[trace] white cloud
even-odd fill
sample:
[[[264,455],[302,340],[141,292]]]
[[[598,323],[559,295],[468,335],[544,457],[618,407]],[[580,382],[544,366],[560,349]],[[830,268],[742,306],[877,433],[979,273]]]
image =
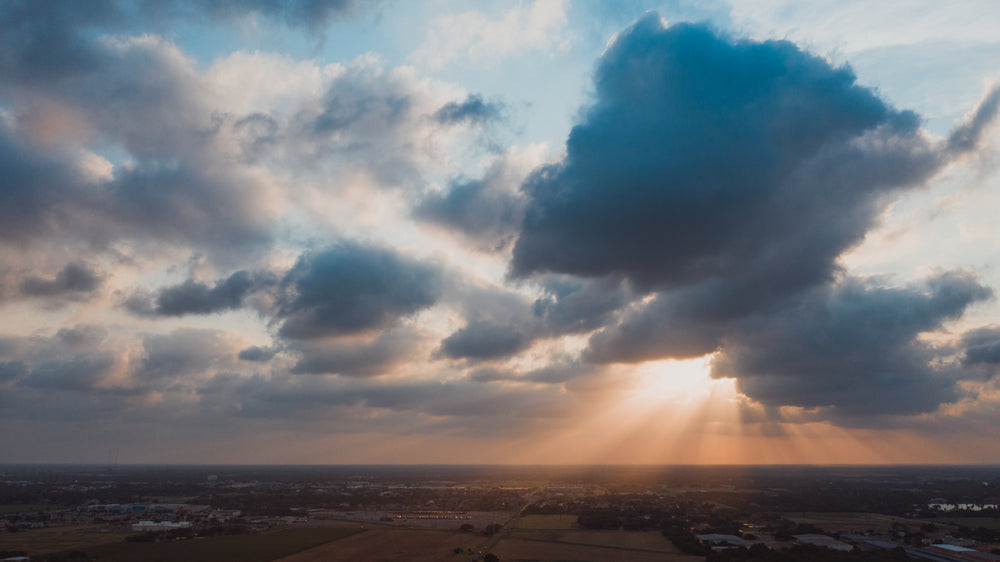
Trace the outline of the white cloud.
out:
[[[424,42],[410,57],[432,68],[437,68],[466,59],[471,63],[486,64],[492,63],[503,57],[522,54],[531,51],[551,52],[565,50],[571,42],[567,27],[568,0],[536,1],[529,4],[521,4],[501,14],[493,15],[474,10],[455,15],[446,15],[436,18],[431,24]]]

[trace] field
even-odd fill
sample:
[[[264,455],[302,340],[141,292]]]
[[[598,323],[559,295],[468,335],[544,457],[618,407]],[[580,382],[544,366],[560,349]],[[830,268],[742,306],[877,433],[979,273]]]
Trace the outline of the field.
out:
[[[144,560],[155,562],[211,562],[216,561],[267,562],[362,532],[360,529],[344,528],[294,528],[260,534],[210,537],[199,539],[160,543],[148,542],[122,542],[81,549],[92,558],[105,562]]]
[[[463,555],[454,553],[455,548],[467,549],[482,543],[482,537],[473,535],[446,531],[405,529],[386,526],[378,526],[371,528],[360,534],[281,558],[279,562],[332,562],[366,560],[377,561],[393,561],[430,562],[442,560],[464,560]]]
[[[873,513],[833,513],[811,512],[793,513],[782,513],[783,517],[796,523],[811,524],[830,532],[864,532],[870,529],[879,532],[885,532],[895,523],[903,525],[912,530],[919,530],[921,525],[928,522],[940,523],[940,520],[918,520]]]
[[[513,529],[540,530],[567,530],[576,529],[577,525],[577,515],[541,515],[534,514],[522,516],[514,522]]]
[[[668,562],[693,562],[705,559],[703,557],[686,555],[680,552],[659,532],[577,531],[549,532],[515,531],[508,537],[501,540],[491,551],[505,562],[548,561],[608,562],[627,560],[639,562],[653,561]]]
[[[1000,530],[1000,518],[982,517],[938,517],[927,521],[939,526],[943,524],[948,525],[963,526],[971,528],[983,527],[989,529],[996,530]]]
[[[16,533],[6,533],[0,534],[0,550],[26,551],[30,556],[81,549],[121,541],[131,532],[117,531],[109,531],[106,527],[93,525],[74,525],[21,531]]]
[[[33,512],[50,510],[56,508],[52,505],[34,504],[7,504],[5,505],[0,505],[0,514],[9,514],[25,512]]]

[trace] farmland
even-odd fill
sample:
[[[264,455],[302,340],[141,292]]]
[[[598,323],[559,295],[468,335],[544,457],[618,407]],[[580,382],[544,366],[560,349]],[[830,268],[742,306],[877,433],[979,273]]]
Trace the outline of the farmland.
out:
[[[13,551],[24,551],[31,555],[45,554],[63,551],[79,550],[98,545],[122,541],[129,532],[110,530],[106,527],[97,525],[74,525],[48,528],[27,530],[14,533],[0,533],[0,550]]]
[[[307,528],[293,528],[251,535],[222,536],[170,542],[121,542],[76,550],[81,550],[92,558],[108,562],[140,560],[153,560],[165,562],[267,562],[362,532],[360,529],[311,527]]]

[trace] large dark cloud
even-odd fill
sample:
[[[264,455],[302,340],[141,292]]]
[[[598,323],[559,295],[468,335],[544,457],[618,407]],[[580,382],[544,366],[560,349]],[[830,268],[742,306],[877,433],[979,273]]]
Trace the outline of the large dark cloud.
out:
[[[917,115],[890,107],[872,90],[859,85],[849,67],[837,68],[785,41],[734,41],[699,25],[680,24],[665,29],[657,15],[648,15],[615,38],[596,68],[594,99],[570,134],[562,162],[537,169],[521,186],[527,200],[525,216],[510,264],[510,276],[523,279],[551,272],[593,280],[625,280],[641,300],[608,303],[607,312],[589,316],[608,323],[592,336],[583,358],[596,364],[696,357],[715,352],[713,375],[737,378],[739,389],[768,406],[819,408],[826,416],[925,412],[959,397],[957,381],[964,376],[949,349],[938,349],[920,339],[992,293],[966,272],[950,272],[901,289],[845,276],[838,262],[841,255],[861,242],[895,195],[922,184],[958,156],[976,149],[996,114],[1000,95],[995,88],[946,142],[935,142],[920,129]],[[979,361],[976,347],[965,361]]]
[[[285,291],[278,316],[282,321],[279,332],[284,338],[309,339],[357,334],[386,328],[435,304],[444,288],[444,276],[436,266],[414,260],[388,249],[345,242],[324,251],[304,254],[281,282]]]
[[[887,192],[921,181],[938,168],[940,160],[921,134],[916,115],[891,109],[870,90],[859,86],[849,68],[836,68],[786,42],[731,42],[700,26],[683,24],[664,29],[658,17],[648,15],[618,37],[601,59],[595,75],[595,101],[569,136],[565,161],[539,170],[522,186],[529,199],[521,234],[514,249],[511,271],[517,277],[548,271],[587,276],[624,275],[643,288],[680,286],[719,276],[777,276],[796,279],[794,289],[830,279],[838,255],[861,240],[878,215]]]

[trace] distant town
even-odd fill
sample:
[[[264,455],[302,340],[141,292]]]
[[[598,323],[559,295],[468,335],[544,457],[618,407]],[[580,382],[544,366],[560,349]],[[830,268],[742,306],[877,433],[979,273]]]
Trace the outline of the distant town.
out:
[[[0,560],[76,561],[157,560],[247,560],[299,562],[314,560],[592,560],[745,561],[753,560],[885,560],[1000,561],[1000,467],[892,467],[364,466],[250,467],[242,466],[0,466]]]

